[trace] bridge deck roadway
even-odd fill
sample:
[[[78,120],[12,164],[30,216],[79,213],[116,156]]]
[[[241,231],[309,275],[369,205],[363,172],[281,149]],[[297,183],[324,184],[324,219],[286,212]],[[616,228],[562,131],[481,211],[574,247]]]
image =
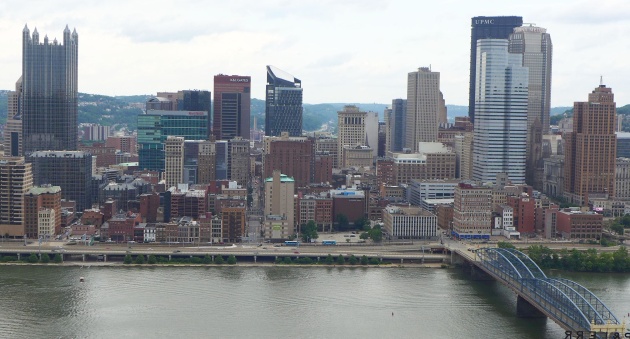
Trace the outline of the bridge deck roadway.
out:
[[[554,321],[562,328],[568,331],[583,331],[588,332],[590,329],[581,328],[574,320],[567,317],[560,312],[552,312],[557,307],[540,298],[531,295],[523,286],[520,282],[514,279],[504,279],[485,267],[474,250],[480,248],[476,246],[472,246],[459,242],[448,242],[446,245],[450,250],[463,258],[470,263],[512,290],[519,296],[524,299],[546,316]]]

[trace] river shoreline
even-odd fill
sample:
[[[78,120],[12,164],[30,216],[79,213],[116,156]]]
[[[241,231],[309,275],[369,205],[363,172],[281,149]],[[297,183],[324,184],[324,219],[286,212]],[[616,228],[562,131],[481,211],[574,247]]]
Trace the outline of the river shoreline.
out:
[[[331,265],[319,264],[287,264],[265,263],[238,263],[233,265],[225,264],[220,265],[216,264],[132,264],[125,264],[121,262],[75,262],[53,263],[28,263],[6,262],[0,264],[0,266],[36,266],[59,267],[80,267],[84,268],[97,267],[198,267],[202,268],[215,267],[311,267],[334,268],[430,268],[435,269],[448,268],[452,268],[453,266],[437,263],[417,264],[412,263],[406,264],[361,265],[360,264],[354,265],[341,265],[335,264]]]

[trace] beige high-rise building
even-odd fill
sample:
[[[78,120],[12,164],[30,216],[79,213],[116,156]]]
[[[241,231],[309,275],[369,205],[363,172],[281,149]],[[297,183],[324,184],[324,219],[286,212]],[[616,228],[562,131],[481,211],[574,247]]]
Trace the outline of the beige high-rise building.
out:
[[[265,239],[286,239],[295,233],[294,220],[294,206],[295,202],[294,197],[294,187],[295,183],[294,179],[283,174],[277,170],[273,172],[273,176],[265,180],[265,195],[264,214],[265,218],[264,235]]]
[[[438,129],[440,122],[446,122],[446,109],[442,95],[440,91],[440,73],[431,71],[429,67],[420,67],[417,72],[410,72],[408,76],[407,107],[405,123],[406,127],[405,138],[405,147],[417,152],[419,142],[436,142],[438,138]]]
[[[389,152],[387,157],[393,160],[392,166],[393,180],[396,185],[407,184],[411,183],[415,179],[454,179],[456,176],[456,154],[440,143],[420,143],[420,147],[421,151],[416,153],[395,153]]]
[[[455,188],[454,195],[453,226],[453,235],[461,239],[488,239],[491,233],[492,211],[492,188],[468,183],[461,183]]]
[[[468,180],[472,179],[472,166],[473,160],[472,156],[473,138],[473,132],[462,132],[461,135],[454,135],[454,150],[456,154],[457,158],[457,171],[456,176],[462,180]]]
[[[184,150],[184,137],[168,136],[165,145],[165,175],[166,187],[178,186],[177,184],[183,183]]]
[[[24,194],[30,190],[33,185],[32,166],[30,163],[26,163],[23,157],[5,157],[0,159],[0,234],[12,237],[22,237],[24,234]]]
[[[341,168],[350,166],[345,161],[344,150],[346,147],[367,146],[368,142],[366,124],[367,116],[367,112],[361,112],[357,106],[347,105],[343,110],[338,112],[338,134],[337,143],[339,166]]]
[[[19,100],[22,90],[22,78],[20,77],[15,86],[15,91],[8,92],[7,97],[7,101],[8,105],[6,127],[4,133],[4,156],[22,156],[22,118],[20,110]]]
[[[529,26],[515,27],[509,38],[508,53],[521,55],[522,66],[528,68],[529,77],[528,88],[527,119],[527,135],[526,182],[538,190],[542,189],[542,176],[544,170],[542,152],[542,135],[549,134],[550,120],[550,105],[552,62],[552,44],[550,36],[546,29],[529,24]]]
[[[198,162],[198,167],[197,171],[198,175],[198,184],[206,184],[216,179],[215,171],[216,163],[216,143],[214,139],[204,141],[199,145]]]
[[[228,175],[228,179],[236,182],[243,187],[247,187],[249,181],[251,169],[250,162],[250,155],[249,140],[243,139],[239,136],[229,140]]]

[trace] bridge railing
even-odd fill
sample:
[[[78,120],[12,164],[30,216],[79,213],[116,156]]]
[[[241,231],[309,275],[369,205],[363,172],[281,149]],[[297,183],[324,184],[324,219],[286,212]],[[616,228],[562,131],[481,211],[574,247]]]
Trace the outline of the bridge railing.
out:
[[[526,254],[515,250],[491,248],[493,249],[481,249],[476,251],[481,266],[509,286],[535,302],[557,321],[562,323],[568,328],[576,330],[590,330],[591,322],[595,324],[605,324],[609,322],[619,324],[618,320],[603,303],[603,302],[587,289],[575,282],[565,279],[549,279],[542,271]]]

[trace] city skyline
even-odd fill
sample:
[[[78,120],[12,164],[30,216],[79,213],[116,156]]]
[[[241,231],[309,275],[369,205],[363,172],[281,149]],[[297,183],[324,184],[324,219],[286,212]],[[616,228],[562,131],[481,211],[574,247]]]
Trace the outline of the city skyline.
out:
[[[551,106],[569,106],[580,94],[590,90],[602,74],[606,83],[615,89],[622,107],[630,93],[630,86],[624,83],[624,73],[630,69],[623,59],[625,45],[617,38],[630,21],[622,15],[630,9],[630,4],[614,1],[596,5],[593,1],[572,2],[562,1],[552,3],[537,1],[523,5],[492,2],[474,5],[461,1],[450,1],[429,5],[389,1],[325,3],[302,2],[280,7],[280,2],[270,1],[254,4],[235,2],[218,6],[185,2],[161,14],[149,13],[145,2],[119,4],[41,4],[32,9],[11,0],[0,5],[0,41],[8,52],[1,56],[0,89],[12,89],[20,74],[19,32],[26,24],[48,34],[51,40],[67,24],[82,32],[79,69],[79,88],[80,92],[113,95],[152,93],[173,88],[212,90],[212,76],[219,73],[252,75],[252,98],[264,98],[265,65],[273,64],[299,75],[309,89],[304,96],[304,103],[331,102],[387,102],[405,95],[405,73],[425,64],[440,70],[443,91],[447,104],[466,105],[468,92],[470,19],[476,16],[514,15],[523,17],[523,21],[547,28],[554,40],[554,67]],[[605,63],[601,62],[601,51],[609,49],[617,51]],[[415,13],[428,11],[434,14],[418,20]],[[329,74],[334,74],[339,81],[330,79]]]

